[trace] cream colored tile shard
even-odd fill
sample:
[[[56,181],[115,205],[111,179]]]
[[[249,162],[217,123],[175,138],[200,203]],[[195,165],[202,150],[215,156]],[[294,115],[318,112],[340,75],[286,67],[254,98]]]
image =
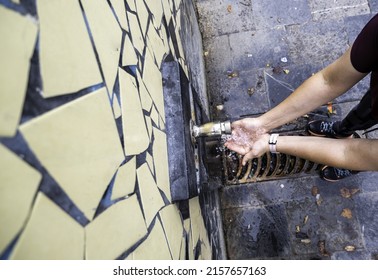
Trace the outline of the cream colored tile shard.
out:
[[[118,198],[124,197],[134,192],[135,185],[136,179],[136,158],[134,157],[124,165],[119,168],[116,176],[115,180],[111,197],[112,201]]]
[[[123,116],[122,120],[124,136],[124,141],[125,151],[126,155],[136,155],[141,153],[147,149],[149,145],[150,141],[146,126],[143,112],[139,97],[138,90],[135,85],[135,79],[130,75],[123,70],[119,68],[120,91],[121,95],[121,100],[122,114]]]
[[[158,187],[162,190],[171,202],[170,186],[169,177],[168,160],[167,143],[166,134],[163,132],[153,127],[153,131],[155,139],[153,146],[153,155],[155,166],[156,178]]]
[[[164,120],[162,116],[160,116],[159,121],[159,125],[161,130],[165,131],[165,118]]]
[[[15,12],[0,6],[0,17],[1,21],[0,28],[0,59],[1,63],[0,78],[0,137],[13,137],[16,133],[17,127],[20,119],[27,87],[30,59],[33,53],[37,32],[37,25],[33,22],[31,18],[22,16]]]
[[[138,63],[138,59],[133,45],[128,35],[126,35],[124,41],[123,51],[122,60],[122,66],[135,65],[139,64]]]
[[[142,204],[147,226],[149,226],[152,221],[155,217],[159,210],[165,205],[155,181],[146,162],[142,166],[137,169],[137,179],[138,177],[139,188]]]
[[[212,252],[211,251],[211,247],[208,236],[206,228],[203,217],[201,213],[201,209],[198,196],[189,200],[189,207],[191,226],[191,234],[193,241],[193,250],[197,243],[200,239],[202,251],[201,249],[203,259],[211,259]]]
[[[146,152],[146,161],[148,165],[152,175],[154,175],[154,162],[152,157],[149,152]]]
[[[186,260],[186,239],[184,236],[182,239],[180,253],[180,260]]]
[[[119,118],[122,114],[120,105],[117,95],[114,95],[112,103],[113,112],[115,119]]]
[[[144,51],[145,44],[141,30],[138,20],[137,16],[129,12],[128,13],[128,17],[131,35],[132,42],[133,46],[137,49],[140,54],[143,54],[143,49]]]
[[[152,105],[153,102],[152,101],[150,94],[149,94],[147,89],[141,76],[140,75],[139,71],[137,71],[137,79],[139,83],[139,91],[141,102],[143,109],[149,112],[150,112]]]
[[[144,66],[143,79],[148,90],[158,110],[160,115],[165,115],[163,90],[162,77],[161,73],[159,69],[156,65],[150,53],[146,51]]]
[[[146,116],[145,117],[147,129],[150,139],[151,140],[152,140],[152,136],[153,132],[152,127],[152,122],[150,117]]]
[[[43,165],[73,201],[83,212],[88,219],[92,219],[98,204],[108,185],[124,157],[123,152],[106,89],[102,88],[64,105],[24,124],[19,129],[30,147]]]
[[[40,57],[41,71],[43,86],[43,97],[50,97],[71,93],[75,93],[82,89],[102,82],[101,76],[94,52],[88,33],[80,6],[78,0],[38,0],[37,4],[40,27]]]
[[[152,14],[154,25],[157,28],[159,28],[161,24],[162,20],[163,12],[163,8],[162,1],[160,0],[156,0],[158,1],[147,1],[147,4]]]
[[[135,12],[136,11],[135,2],[134,0],[126,0],[126,2],[130,8],[131,10]]]
[[[85,230],[86,236],[86,259],[97,260],[103,259],[108,260],[115,259],[141,239],[147,234],[147,229],[136,195],[134,195],[113,205],[100,214],[96,219],[86,226]]]
[[[39,192],[36,199],[30,218],[11,255],[10,259],[29,260],[82,260],[84,257],[84,228],[65,212],[56,204],[47,197],[43,193]]]
[[[42,177],[40,173],[22,160],[16,155],[1,144],[0,145],[0,223],[1,227],[0,234],[0,255],[19,232],[23,226],[29,213],[36,193]]]
[[[168,39],[166,29],[164,25],[162,25],[160,29],[160,35],[162,39],[164,46],[166,55],[167,54],[169,54],[170,50],[169,40]]]
[[[159,118],[160,120],[159,113],[157,111],[155,106],[152,106],[151,110],[150,115],[151,120],[154,122],[157,127],[159,127]]]
[[[111,3],[116,15],[119,22],[122,28],[126,31],[128,31],[129,30],[128,25],[126,13],[125,4],[124,0],[111,0]]]
[[[166,51],[164,43],[162,39],[158,33],[154,28],[150,28],[147,35],[148,47],[151,53],[151,55],[154,55],[160,69],[160,67],[163,59],[166,54]]]
[[[181,6],[181,2],[182,0],[171,0],[172,4],[173,2],[174,1],[175,2],[176,12],[178,12],[179,11],[181,7],[179,6]],[[173,8],[172,9],[173,11]]]
[[[169,0],[161,0],[162,2],[164,14],[166,18],[168,25],[170,21],[172,16],[171,6]]]
[[[136,5],[137,11],[138,16],[141,27],[141,29],[143,37],[145,37],[147,33],[147,29],[149,18],[149,13],[144,2],[146,1],[136,1]]]
[[[180,252],[182,240],[184,233],[183,222],[179,211],[175,203],[165,207],[159,212],[170,249],[173,259],[176,260],[180,259]]]
[[[195,197],[189,200],[189,207],[191,226],[191,234],[193,241],[193,246],[196,246],[197,242],[198,241],[200,237],[200,233],[204,227],[204,222],[201,214],[201,210],[198,197]]]
[[[134,260],[171,260],[172,258],[168,246],[164,233],[162,226],[157,218],[155,223],[149,235],[145,241],[132,253]]]
[[[94,40],[95,46],[97,51],[107,87],[109,92],[113,92],[113,87],[116,79],[118,68],[122,38],[122,32],[115,18],[107,1],[99,0],[82,0],[83,7],[88,20],[90,29]]]

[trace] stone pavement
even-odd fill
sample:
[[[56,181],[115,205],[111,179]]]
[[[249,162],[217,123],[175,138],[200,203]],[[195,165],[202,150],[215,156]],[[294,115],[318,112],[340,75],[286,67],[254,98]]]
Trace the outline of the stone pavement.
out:
[[[211,115],[214,120],[234,119],[262,114],[279,103],[307,78],[339,57],[353,41],[363,26],[378,10],[378,0],[341,0],[337,1],[315,0],[283,0],[277,1],[255,0],[196,0],[203,40]],[[219,192],[227,259],[378,259],[378,205],[378,174],[373,172],[362,172],[337,183],[327,183],[315,175],[304,174],[296,177],[255,183],[225,186]],[[341,119],[356,103],[368,88],[369,76],[333,103],[334,113],[330,117],[326,106],[308,114],[307,119],[328,118]],[[378,138],[377,133],[368,133],[363,137]]]

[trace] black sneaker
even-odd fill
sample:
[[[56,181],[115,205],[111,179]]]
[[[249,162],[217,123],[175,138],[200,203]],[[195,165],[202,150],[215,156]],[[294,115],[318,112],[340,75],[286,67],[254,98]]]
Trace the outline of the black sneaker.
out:
[[[319,120],[315,120],[308,123],[307,128],[308,131],[311,135],[316,136],[334,138],[347,138],[352,136],[352,134],[347,135],[336,132],[335,127],[340,124],[340,121],[329,121]]]
[[[324,166],[321,171],[320,174],[321,178],[327,181],[331,182],[335,182],[350,176],[358,173],[358,171],[354,171],[346,169],[342,169],[328,166]]]

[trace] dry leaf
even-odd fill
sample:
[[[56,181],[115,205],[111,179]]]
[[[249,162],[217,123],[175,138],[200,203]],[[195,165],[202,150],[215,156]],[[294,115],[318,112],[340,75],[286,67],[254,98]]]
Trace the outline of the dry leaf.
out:
[[[350,190],[346,188],[341,188],[343,189],[340,189],[341,196],[344,198],[350,198],[351,196]]]
[[[302,230],[300,230],[300,226],[296,225],[296,233],[298,233]]]
[[[333,106],[332,102],[330,102],[327,104],[327,108],[328,114],[332,115],[330,114],[334,114]]]
[[[350,189],[343,187],[345,188],[340,189],[341,196],[345,198],[350,198],[358,192],[361,191],[358,188]]]
[[[230,5],[227,6],[227,10],[230,14],[232,11],[232,6]]]
[[[351,189],[350,192],[351,196],[352,196],[361,190],[357,188],[353,188],[355,189]]]
[[[310,244],[311,243],[311,239],[303,239],[302,238],[301,243],[307,244]]]
[[[238,77],[238,72],[234,71],[235,72],[229,72],[228,74],[228,78],[231,78],[229,79],[233,78]]]
[[[314,186],[313,186],[311,190],[311,194],[314,196],[317,196],[315,195],[319,194],[319,190],[318,187]]]
[[[303,224],[304,224],[305,226],[308,221],[309,216],[307,214],[304,218]]]
[[[350,219],[352,218],[352,211],[350,209],[346,208],[342,210],[341,216],[345,218]]]
[[[289,74],[291,72],[287,69],[286,69],[282,71],[286,74]]]
[[[349,245],[345,247],[344,250],[348,252],[352,252],[356,250],[356,247],[351,245]]]

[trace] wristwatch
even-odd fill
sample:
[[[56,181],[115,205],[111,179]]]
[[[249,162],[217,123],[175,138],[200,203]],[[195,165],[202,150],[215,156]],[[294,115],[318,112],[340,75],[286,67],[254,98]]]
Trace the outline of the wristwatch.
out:
[[[271,134],[269,140],[269,148],[270,152],[275,154],[279,154],[279,152],[277,152],[277,148],[276,147],[277,141],[279,134]]]

